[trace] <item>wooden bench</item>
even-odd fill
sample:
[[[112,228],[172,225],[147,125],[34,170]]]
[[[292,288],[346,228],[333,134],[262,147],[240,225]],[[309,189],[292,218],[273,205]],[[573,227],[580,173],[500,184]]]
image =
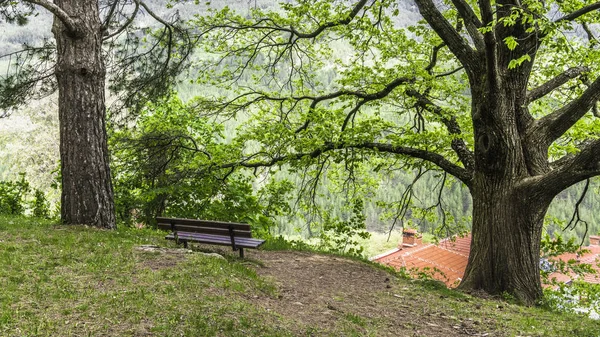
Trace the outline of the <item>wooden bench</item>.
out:
[[[168,240],[174,240],[178,244],[183,243],[184,247],[188,248],[188,242],[194,242],[218,245],[232,246],[233,250],[240,252],[240,257],[244,258],[244,248],[251,248],[256,249],[266,241],[264,240],[252,238],[249,224],[203,220],[157,217],[158,229],[173,231],[164,238]]]

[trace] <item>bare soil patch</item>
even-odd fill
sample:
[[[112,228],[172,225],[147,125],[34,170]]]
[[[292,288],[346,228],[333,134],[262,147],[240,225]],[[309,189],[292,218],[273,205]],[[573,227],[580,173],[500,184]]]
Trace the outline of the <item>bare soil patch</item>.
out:
[[[151,245],[143,245],[135,247],[136,252],[137,251],[142,253],[138,255],[142,265],[156,271],[166,268],[173,267],[186,259],[188,254],[201,254],[215,258],[225,259],[223,256],[217,253],[205,253],[185,248],[168,248]]]
[[[139,246],[134,248],[138,252],[137,256],[141,265],[155,271],[175,266],[188,257],[185,256],[193,252],[191,250],[179,248],[164,248],[156,246]]]
[[[383,269],[379,269],[360,261],[330,255],[293,251],[274,251],[248,250],[242,263],[256,270],[257,274],[271,281],[277,287],[276,296],[250,293],[241,295],[248,302],[280,317],[276,325],[298,336],[429,336],[433,337],[472,336],[506,336],[496,329],[496,318],[478,314],[478,303],[465,303],[473,300],[467,296],[449,296],[423,288],[419,281],[401,280]],[[183,257],[179,251],[167,251],[159,258],[147,258],[140,262],[154,270],[171,266]],[[211,252],[237,259],[237,252],[232,252],[230,248],[201,245],[194,245],[194,253]],[[458,317],[454,308],[467,305],[473,306],[470,317]]]
[[[363,328],[359,335],[397,336],[499,336],[479,331],[475,319],[454,317],[446,308],[429,305],[428,298],[432,295],[416,293],[405,287],[387,272],[372,267],[364,263],[333,256],[299,252],[285,252],[253,251],[251,257],[261,261],[262,265],[255,268],[260,275],[270,278],[278,287],[280,295],[276,298],[255,298],[249,299],[267,310],[275,312],[286,318],[288,328],[300,335],[304,335],[313,328],[314,336],[326,334],[333,328],[338,331],[348,322],[356,323]],[[458,299],[446,298],[448,302]]]

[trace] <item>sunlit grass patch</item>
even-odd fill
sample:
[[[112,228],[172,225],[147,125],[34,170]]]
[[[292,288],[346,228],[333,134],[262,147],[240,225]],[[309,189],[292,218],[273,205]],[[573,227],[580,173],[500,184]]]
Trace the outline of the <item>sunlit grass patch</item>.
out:
[[[272,329],[263,322],[271,315],[256,308],[243,299],[246,293],[274,294],[275,288],[257,276],[256,272],[238,262],[192,254],[179,254],[175,256],[137,251],[134,246],[145,244],[166,245],[162,233],[129,229],[109,231],[73,226],[57,226],[45,221],[0,217],[0,263],[3,267],[0,271],[0,336],[19,335],[111,335],[115,336],[145,334],[168,335],[217,335],[227,331],[242,330],[260,335]],[[173,263],[162,264],[160,268],[150,268],[148,261],[164,259]],[[266,319],[255,320],[263,314]]]

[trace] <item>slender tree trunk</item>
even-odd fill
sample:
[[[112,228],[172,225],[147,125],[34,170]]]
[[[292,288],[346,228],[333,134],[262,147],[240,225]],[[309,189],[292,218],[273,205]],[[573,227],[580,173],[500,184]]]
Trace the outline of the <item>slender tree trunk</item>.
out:
[[[106,115],[105,102],[105,79],[106,71],[102,54],[102,32],[97,0],[54,0],[55,4],[75,19],[77,31],[71,31],[55,16],[53,31],[57,45],[57,55],[56,72],[59,94],[60,143],[62,183],[61,210],[62,222],[69,224],[84,224],[98,227],[115,228],[115,214],[113,192],[110,174],[105,119]]]

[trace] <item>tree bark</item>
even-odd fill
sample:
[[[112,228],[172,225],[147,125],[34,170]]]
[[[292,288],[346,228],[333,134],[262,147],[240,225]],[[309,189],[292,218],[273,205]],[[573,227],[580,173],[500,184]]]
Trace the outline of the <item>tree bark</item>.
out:
[[[491,294],[509,294],[525,304],[533,305],[543,296],[539,271],[540,245],[544,217],[556,191],[546,190],[540,185],[522,184],[529,178],[549,171],[547,156],[548,145],[533,137],[527,137],[527,131],[531,122],[522,116],[529,115],[526,107],[528,78],[521,73],[522,69],[512,70],[503,67],[498,70],[503,82],[491,82],[483,75],[477,81],[485,85],[473,86],[473,119],[475,135],[475,173],[470,188],[473,201],[472,239],[470,255],[461,288],[471,290],[483,290]]]
[[[62,184],[61,207],[62,221],[67,224],[82,224],[106,228],[115,228],[115,210],[109,164],[109,156],[107,144],[105,97],[105,81],[106,71],[102,53],[102,30],[97,0],[55,0],[55,4],[70,16],[73,20],[75,27],[67,26],[55,15],[53,30],[57,45],[56,75],[58,84],[59,97],[60,145]]]
[[[509,294],[525,304],[534,305],[543,295],[541,286],[539,265],[540,255],[540,244],[544,217],[552,198],[543,197],[531,191],[523,191],[508,181],[496,180],[478,176],[472,189],[473,199],[473,214],[471,252],[463,281],[460,288],[474,290],[480,289],[492,294]]]

